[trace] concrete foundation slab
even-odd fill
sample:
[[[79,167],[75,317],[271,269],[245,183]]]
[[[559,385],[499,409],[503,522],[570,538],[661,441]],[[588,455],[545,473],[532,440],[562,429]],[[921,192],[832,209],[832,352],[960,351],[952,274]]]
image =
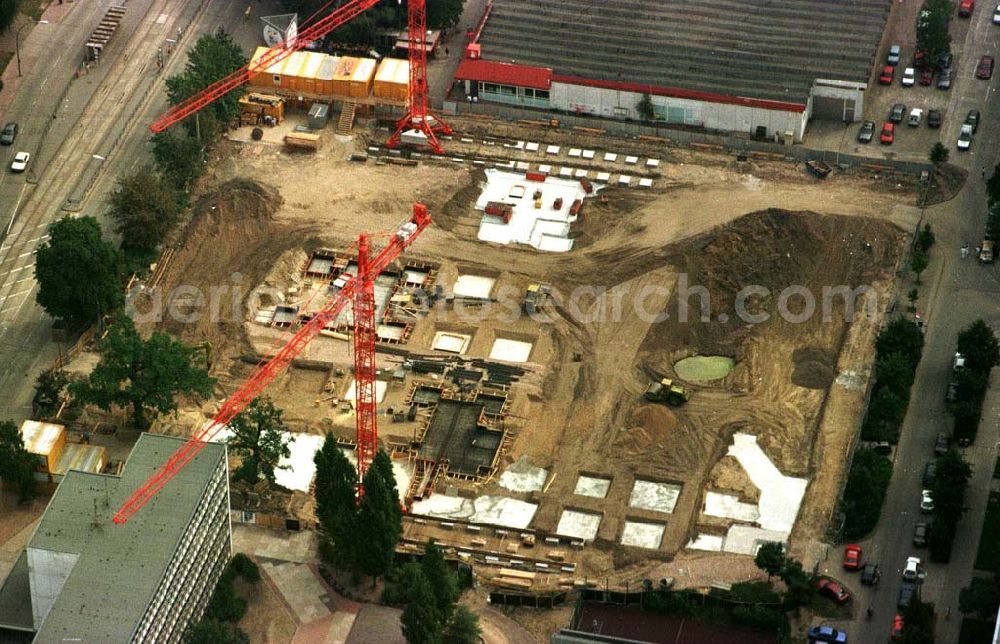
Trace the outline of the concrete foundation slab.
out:
[[[476,275],[460,275],[457,279],[452,290],[453,294],[457,297],[462,297],[482,299],[486,299],[490,298],[493,288],[496,282],[496,278]]]
[[[714,516],[749,522],[756,522],[759,518],[758,507],[754,504],[740,502],[737,496],[713,492],[707,492],[705,502],[705,515]]]
[[[539,149],[539,144],[535,142],[528,142],[524,147],[525,151],[533,152],[537,152]]]
[[[650,549],[659,549],[665,528],[665,524],[648,522],[626,521],[621,540],[622,545],[639,547]]]
[[[527,457],[523,457],[514,463],[503,472],[499,479],[499,485],[514,492],[524,492],[541,491],[548,477],[548,470],[533,466],[528,463]]]
[[[385,397],[388,385],[387,381],[376,381],[376,403],[382,403]],[[344,396],[344,400],[352,401],[356,401],[356,382],[352,379],[347,391]]]
[[[667,513],[671,513],[676,505],[681,489],[680,485],[636,479],[634,484],[629,503],[630,507]]]
[[[589,160],[594,158],[595,156],[595,151],[593,150],[584,150],[582,154],[582,157]]]
[[[537,504],[528,503],[507,497],[493,496],[479,497],[473,500],[441,494],[436,494],[427,499],[414,503],[410,513],[445,518],[461,519],[476,523],[486,523],[520,529],[527,528],[537,509]]]
[[[555,155],[559,154],[560,150],[560,146],[554,145],[548,145],[546,149],[546,154]]]
[[[438,332],[433,339],[431,347],[433,350],[442,351],[458,354],[464,354],[471,342],[471,336],[445,332]]]
[[[690,541],[686,547],[689,549],[716,552],[721,552],[723,548],[724,538],[716,535],[699,534],[694,540]]]
[[[645,165],[648,167],[658,167],[660,164],[660,160],[651,158],[647,160]]]
[[[574,490],[574,494],[584,496],[595,498],[606,498],[611,483],[610,479],[580,475]]]
[[[588,541],[592,541],[596,538],[602,517],[600,514],[566,509],[563,511],[556,529],[556,533],[562,536],[572,537]]]
[[[522,363],[527,361],[531,353],[533,347],[532,343],[499,338],[494,343],[489,356],[489,360],[496,360],[500,361]]]
[[[625,164],[633,165],[638,163],[638,159],[639,160],[637,156],[626,156],[624,160]]]

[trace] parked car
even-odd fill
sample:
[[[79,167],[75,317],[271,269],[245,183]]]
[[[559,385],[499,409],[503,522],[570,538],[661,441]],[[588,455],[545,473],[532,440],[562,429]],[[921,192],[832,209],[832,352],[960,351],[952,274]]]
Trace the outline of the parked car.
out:
[[[940,110],[936,109],[932,109],[928,111],[928,121],[927,119],[928,127],[935,129],[940,128],[942,121],[942,115]]]
[[[928,525],[927,523],[921,522],[915,525],[912,542],[915,547],[922,548],[927,546],[929,534]]]
[[[969,125],[962,125],[957,142],[957,148],[964,151],[969,149],[971,145],[972,135],[972,127]]]
[[[839,583],[827,577],[820,577],[816,583],[816,587],[820,594],[840,604],[845,603],[851,599],[850,593]]]
[[[899,641],[902,637],[904,623],[904,619],[900,613],[896,613],[893,619],[893,624],[890,633],[890,641]]]
[[[889,48],[886,61],[888,65],[895,66],[899,64],[901,55],[901,46],[897,44],[893,44]],[[1000,6],[998,6],[998,10],[1000,10]]]
[[[995,258],[994,249],[994,240],[984,240],[981,245],[981,250],[979,256],[980,263],[987,264],[993,263]]]
[[[877,454],[884,456],[889,456],[892,452],[892,448],[891,444],[887,441],[879,441],[871,444],[871,449]]]
[[[21,151],[23,152],[17,152],[10,166],[12,172],[19,173],[25,171],[30,159],[30,153]]]
[[[897,603],[897,607],[902,610],[906,608],[918,591],[918,587],[916,583],[907,581],[902,584],[900,588]]]
[[[0,145],[12,145],[16,137],[19,127],[17,122],[8,122],[3,128],[2,132],[0,132]]]
[[[918,127],[921,122],[923,114],[923,110],[919,108],[913,108],[910,113],[907,122],[910,127]]]
[[[890,112],[888,119],[891,123],[897,123],[901,122],[904,118],[906,114],[906,108],[905,104],[898,103],[893,105]]]
[[[857,138],[858,142],[867,144],[871,142],[874,136],[875,123],[872,121],[865,121],[859,131]]]
[[[856,544],[848,544],[845,548],[842,565],[846,570],[859,570],[861,566],[861,562],[862,548]]]
[[[975,74],[976,78],[989,80],[992,76],[994,65],[994,59],[992,56],[984,55],[981,58],[977,66]]]
[[[923,485],[929,487],[935,482],[936,478],[937,459],[930,461],[925,465],[922,477]]]
[[[918,80],[919,84],[923,86],[929,86],[933,83],[934,70],[930,68],[925,68],[920,71]]]
[[[946,403],[953,403],[957,401],[958,387],[958,383],[953,381],[949,383],[946,394]]]
[[[946,90],[950,89],[953,72],[950,68],[946,69],[942,69],[939,73],[936,87],[942,90]]]
[[[942,456],[947,452],[950,447],[951,441],[949,435],[944,433],[937,434],[934,450],[935,456]]]
[[[884,66],[878,80],[879,84],[886,85],[891,85],[894,77],[894,66]]]
[[[975,133],[978,128],[978,124],[980,120],[980,112],[976,109],[970,109],[964,122],[964,123],[972,126],[973,133]]]
[[[913,56],[912,63],[914,68],[920,69],[924,68],[927,64],[927,60],[926,53],[920,50],[915,50]]]
[[[902,575],[904,581],[913,582],[915,583],[922,578],[922,569],[921,560],[919,557],[911,556],[907,558]]]
[[[880,579],[880,570],[877,564],[870,563],[866,563],[862,569],[861,574],[861,583],[864,585],[873,586],[877,585]]]
[[[961,0],[959,4],[958,13],[959,17],[967,18],[971,16],[974,10],[975,4],[974,0]]]
[[[940,52],[937,63],[937,68],[941,70],[950,69],[952,68],[953,59],[953,55],[948,51]]]
[[[881,144],[890,145],[894,142],[894,124],[888,122],[883,124],[879,139]]]
[[[955,352],[953,358],[952,367],[953,371],[958,371],[964,368],[966,363],[966,359],[964,355],[959,352]]]
[[[928,514],[933,512],[935,508],[933,497],[932,490],[928,489],[923,489],[921,495],[920,509],[922,513]]]
[[[819,625],[811,628],[808,632],[808,637],[811,643],[817,642],[828,643],[846,644],[847,640],[847,633],[826,625]]]
[[[908,67],[904,69],[903,74],[901,78],[901,85],[905,87],[911,87],[915,84],[916,80],[916,73],[914,67]]]
[[[992,20],[993,24],[1000,25],[1000,4],[998,4],[994,11]]]

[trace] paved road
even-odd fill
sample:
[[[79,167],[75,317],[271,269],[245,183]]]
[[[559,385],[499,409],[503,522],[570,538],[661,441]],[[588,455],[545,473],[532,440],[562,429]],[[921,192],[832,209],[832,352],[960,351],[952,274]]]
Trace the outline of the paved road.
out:
[[[882,583],[873,591],[860,585],[856,576],[842,575],[856,592],[857,621],[847,627],[852,639],[864,642],[887,641],[906,557],[916,555],[927,561],[929,552],[912,547],[913,525],[930,519],[919,511],[922,469],[932,457],[936,433],[952,429],[951,417],[946,413],[944,399],[958,332],[977,318],[982,318],[1000,333],[1000,272],[996,266],[982,266],[971,257],[962,261],[958,250],[965,241],[974,248],[982,239],[985,222],[985,190],[982,169],[994,167],[1000,147],[1000,109],[996,104],[998,78],[988,82],[973,78],[974,62],[984,53],[1000,53],[1000,27],[991,25],[988,5],[981,3],[971,21],[964,44],[960,43],[966,62],[959,70],[958,81],[953,90],[943,141],[955,141],[961,120],[970,108],[981,109],[984,118],[969,153],[959,153],[950,142],[951,161],[969,171],[969,182],[955,200],[926,209],[925,220],[931,223],[937,238],[930,267],[924,275],[920,304],[928,323],[923,358],[918,369],[900,442],[894,455],[894,472],[879,525],[871,538],[864,542],[866,560],[877,561],[883,570]],[[976,444],[962,451],[975,469],[966,500],[969,509],[958,529],[951,564],[929,564],[921,598],[935,603],[937,614],[936,641],[957,642],[961,619],[958,609],[958,591],[969,583],[983,519],[1000,431],[995,419],[1000,415],[1000,389],[994,385],[988,394]],[[870,622],[865,618],[865,607],[872,606],[875,614]]]

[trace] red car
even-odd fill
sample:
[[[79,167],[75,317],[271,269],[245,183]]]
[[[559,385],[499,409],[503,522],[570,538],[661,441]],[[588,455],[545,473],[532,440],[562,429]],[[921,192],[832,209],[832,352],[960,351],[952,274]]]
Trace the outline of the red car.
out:
[[[827,597],[839,604],[845,603],[851,599],[850,593],[839,583],[829,578],[821,577],[816,581],[816,587],[820,594]]]
[[[974,0],[961,0],[958,11],[958,15],[961,17],[967,18],[971,16],[973,12],[975,5]]]
[[[890,641],[897,641],[901,639],[903,630],[904,622],[902,615],[900,613],[896,613],[893,619],[893,623],[890,635]]]
[[[886,85],[891,85],[893,81],[894,75],[894,66],[884,66],[878,80],[879,84]]]
[[[861,560],[862,548],[858,545],[854,544],[846,545],[843,560],[843,568],[849,570],[859,570],[861,566]]]
[[[920,85],[925,86],[930,86],[933,81],[934,70],[930,68],[925,68],[921,70],[918,81]]]
[[[994,67],[994,58],[991,56],[982,56],[977,67],[975,75],[980,79],[991,79]]]
[[[894,124],[887,122],[883,124],[879,139],[881,144],[890,145],[894,142]]]

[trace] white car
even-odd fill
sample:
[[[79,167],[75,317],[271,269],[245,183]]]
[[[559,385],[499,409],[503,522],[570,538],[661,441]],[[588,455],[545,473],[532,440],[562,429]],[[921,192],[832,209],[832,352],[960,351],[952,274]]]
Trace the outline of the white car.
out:
[[[931,490],[927,489],[922,490],[920,508],[923,513],[932,513],[934,510],[934,502]]]
[[[16,173],[23,172],[27,166],[31,155],[27,152],[18,152],[15,156],[11,164],[11,171]]]
[[[915,83],[916,78],[915,75],[915,69],[911,67],[905,68],[905,69],[901,79],[901,84],[906,87],[912,87]]]
[[[998,4],[995,9],[992,20],[993,23],[996,24],[1000,25],[1000,4]]]
[[[957,148],[960,150],[967,150],[971,147],[972,133],[972,125],[965,124],[961,128],[957,143]]]
[[[921,578],[921,558],[911,556],[907,558],[903,573],[903,579],[907,581],[915,581]]]

